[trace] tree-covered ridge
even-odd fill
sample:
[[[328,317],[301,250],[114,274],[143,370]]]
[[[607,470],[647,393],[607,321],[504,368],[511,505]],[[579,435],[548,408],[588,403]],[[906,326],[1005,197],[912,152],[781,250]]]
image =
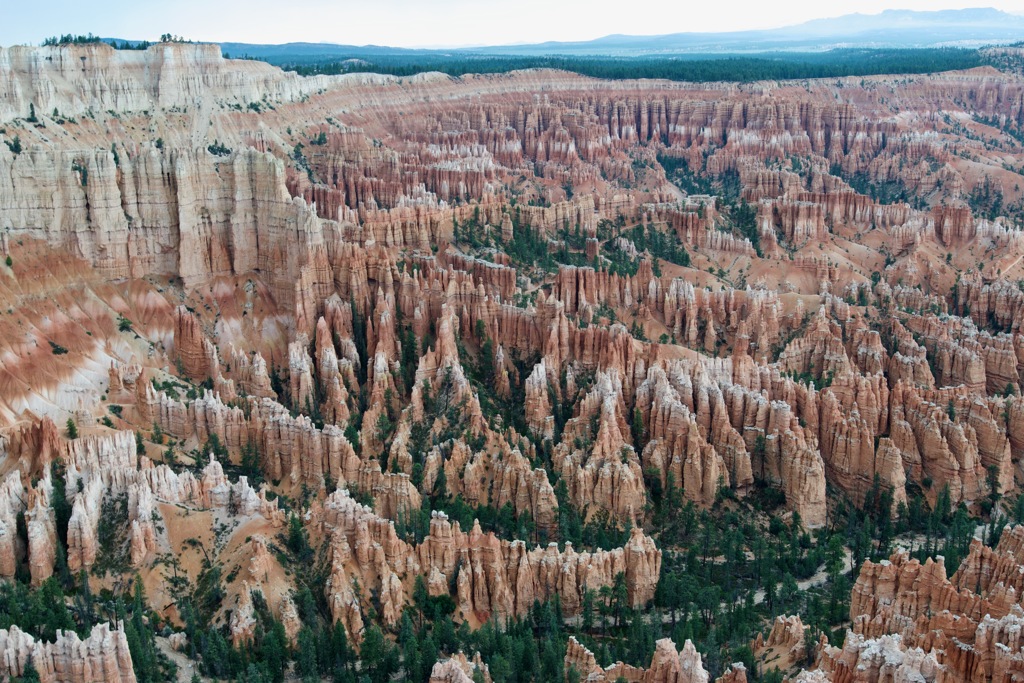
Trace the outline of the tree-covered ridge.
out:
[[[477,73],[500,73],[523,69],[558,69],[596,78],[613,79],[652,78],[696,82],[781,80],[893,74],[930,73],[971,68],[982,65],[985,61],[978,51],[952,48],[902,49],[839,49],[821,53],[774,53],[752,56],[738,55],[617,58],[551,55],[540,57],[450,54],[433,56],[411,55],[353,55],[347,58],[319,62],[311,58],[290,62],[275,59],[274,63],[303,75],[369,72],[403,76],[432,71],[442,72],[455,77]]]

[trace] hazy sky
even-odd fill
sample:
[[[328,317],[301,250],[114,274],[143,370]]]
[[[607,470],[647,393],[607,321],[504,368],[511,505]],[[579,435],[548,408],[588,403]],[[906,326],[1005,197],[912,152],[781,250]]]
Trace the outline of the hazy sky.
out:
[[[983,0],[979,5],[963,0],[853,0],[770,2],[763,0],[693,1],[679,0],[361,0],[52,0],[0,0],[0,45],[37,44],[50,35],[91,32],[104,37],[155,39],[162,33],[178,34],[193,40],[274,43],[298,41],[401,46],[460,46],[590,39],[613,33],[654,34],[690,31],[716,31],[779,27],[812,19],[856,12],[876,13],[888,8],[929,10],[970,6],[988,6],[1024,14],[1024,0]]]

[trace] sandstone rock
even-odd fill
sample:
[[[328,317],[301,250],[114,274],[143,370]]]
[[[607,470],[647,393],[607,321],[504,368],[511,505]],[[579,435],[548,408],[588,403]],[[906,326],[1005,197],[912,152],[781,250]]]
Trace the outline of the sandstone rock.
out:
[[[770,668],[776,668],[783,672],[806,659],[805,638],[805,627],[798,616],[781,616],[776,618],[766,641],[760,633],[752,645],[753,654],[762,662],[770,662]]]
[[[653,598],[662,559],[652,540],[635,527],[626,546],[608,551],[576,552],[570,545],[561,553],[555,545],[529,550],[522,541],[507,541],[481,532],[478,526],[466,534],[439,513],[432,518],[429,536],[415,547],[398,538],[393,524],[355,502],[346,491],[338,491],[325,501],[321,523],[332,535],[332,574],[327,589],[335,620],[342,620],[351,636],[361,609],[350,584],[358,577],[359,585],[381,591],[392,623],[397,623],[403,603],[410,597],[416,575],[445,577],[444,583],[434,578],[430,583],[437,588],[454,579],[457,602],[463,618],[481,622],[493,615],[500,619],[525,614],[535,600],[543,600],[557,593],[561,598],[565,614],[579,613],[584,587],[594,590],[613,581],[619,571],[625,574],[630,604],[639,608]]]
[[[580,674],[581,679],[598,683],[610,683],[621,678],[638,683],[706,683],[710,680],[707,671],[703,668],[701,656],[688,639],[677,653],[675,644],[668,638],[658,640],[649,669],[641,669],[618,662],[603,669],[597,664],[593,654],[577,641],[574,637],[570,637],[564,664],[567,671],[571,666]],[[725,674],[715,681],[720,683],[746,681],[746,675],[742,664],[734,664]]]
[[[636,519],[646,502],[643,485],[643,476],[638,457],[632,445],[626,443],[625,434],[629,433],[623,407],[624,401],[620,376],[613,369],[610,373],[599,372],[592,392],[581,402],[578,415],[566,424],[562,440],[556,448],[552,461],[566,482],[572,502],[582,510],[604,509],[621,519]],[[594,445],[581,451],[573,449],[572,438]],[[596,432],[593,431],[592,419],[596,419]]]
[[[73,632],[58,631],[56,641],[52,643],[37,641],[14,625],[8,630],[0,630],[0,674],[7,678],[14,678],[22,675],[29,662],[34,666],[42,683],[88,683],[98,681],[106,683],[132,683],[136,680],[125,632],[119,627],[112,631],[107,623],[94,626],[88,638],[82,640]]]
[[[198,381],[219,376],[219,365],[215,348],[204,335],[199,322],[195,315],[183,306],[179,306],[175,312],[174,342],[176,357],[183,372],[189,377]]]
[[[1021,572],[1024,544],[1024,526],[1007,530],[997,548],[989,548],[974,540],[966,558],[951,579],[947,579],[942,557],[922,563],[900,550],[889,561],[864,563],[851,595],[851,619],[853,626],[842,648],[832,647],[823,639],[819,644],[815,671],[801,673],[796,680],[808,681],[827,680],[873,681],[882,678],[917,680],[1011,680],[1023,671],[1019,630],[1024,613],[1018,601],[1022,587]]]
[[[238,596],[236,605],[232,611],[229,626],[232,645],[236,647],[244,647],[252,641],[257,622],[252,597],[252,590],[248,581],[243,581],[241,591]]]
[[[130,54],[99,45],[0,49],[0,122],[24,138],[20,154],[0,144],[0,249],[15,265],[0,267],[0,296],[15,313],[0,319],[0,465],[0,574],[9,576],[26,560],[35,584],[52,573],[57,544],[45,473],[62,458],[72,502],[67,561],[74,571],[96,562],[99,516],[110,495],[128,497],[128,557],[143,572],[168,543],[160,503],[275,527],[285,522],[269,491],[307,500],[309,530],[331,545],[331,612],[357,643],[370,605],[393,626],[421,575],[432,595],[451,594],[469,623],[521,614],[533,600],[560,595],[566,614],[578,611],[583,589],[606,585],[622,570],[636,607],[652,597],[661,559],[650,538],[637,531],[622,549],[531,548],[434,517],[423,543],[409,544],[393,527],[440,485],[469,503],[529,513],[541,535],[557,529],[557,502],[548,474],[558,472],[576,509],[640,526],[654,480],[707,507],[725,485],[740,497],[760,486],[777,487],[808,528],[825,523],[827,486],[858,503],[878,480],[901,504],[917,484],[932,504],[946,485],[955,503],[978,508],[990,493],[1014,495],[1024,472],[1023,299],[1015,274],[1024,238],[1005,217],[984,221],[965,206],[979,182],[1021,165],[1008,138],[995,158],[966,161],[956,132],[936,136],[927,123],[936,111],[953,111],[1011,128],[1022,120],[1020,79],[994,71],[842,80],[842,103],[834,80],[749,85],[604,82],[543,70],[496,76],[392,78],[365,74],[302,78],[259,63],[223,61],[214,45],[164,44]],[[864,640],[820,651],[818,676],[962,680],[1017,675],[1018,559],[1010,547],[973,550],[949,581],[940,562],[867,565],[855,589],[853,630]],[[175,472],[135,452],[134,434],[95,427],[104,393],[123,408],[118,424],[151,433],[154,423],[187,451],[217,437],[234,465],[256,455],[267,486],[258,490],[213,459],[201,473]],[[679,193],[657,160],[669,155],[716,179],[728,176],[756,212],[757,247],[738,232],[718,199]],[[524,235],[555,250],[568,245],[595,267],[565,266],[540,285],[502,249]],[[659,645],[652,678],[703,679],[694,648]],[[656,261],[633,226],[680,238],[693,267]],[[877,201],[853,190],[849,178],[930,198],[934,210]],[[274,558],[254,540],[247,580],[269,582]],[[480,389],[477,351],[484,335],[494,343],[493,386]],[[213,390],[160,390],[168,368]],[[374,499],[373,514],[328,491],[348,487]],[[274,594],[275,608],[295,634],[294,604]],[[71,414],[83,436],[66,444],[57,427]],[[453,225],[490,245],[465,252]],[[115,313],[134,320],[138,337],[117,332]],[[626,326],[631,323],[669,344],[640,341]],[[247,639],[245,596],[240,596],[238,638]],[[792,652],[798,640],[794,626],[776,645]],[[21,126],[31,106],[39,109],[40,126]],[[198,142],[202,137],[224,142],[225,155]],[[610,260],[612,254],[637,266],[633,275]],[[323,131],[324,145],[296,147]],[[27,544],[15,531],[24,512]]]
[[[467,659],[463,653],[459,652],[451,658],[437,662],[432,668],[429,683],[471,683],[479,679],[486,683],[490,683],[491,679],[487,665],[481,662],[479,653],[475,654],[472,660]]]
[[[527,379],[525,385],[526,401],[525,405],[527,423],[534,434],[543,439],[548,439],[554,437],[554,421],[548,396],[549,392],[548,384],[551,380],[547,377],[547,371],[543,358],[535,367]]]

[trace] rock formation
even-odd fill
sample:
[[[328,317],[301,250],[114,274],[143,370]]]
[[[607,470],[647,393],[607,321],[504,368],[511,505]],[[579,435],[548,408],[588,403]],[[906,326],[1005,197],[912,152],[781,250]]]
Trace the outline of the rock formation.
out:
[[[707,683],[710,679],[708,672],[704,669],[701,656],[690,640],[686,641],[682,649],[677,651],[674,642],[667,638],[658,640],[650,665],[647,669],[633,667],[621,662],[602,668],[596,662],[594,655],[570,635],[564,664],[567,671],[572,667],[584,680],[599,683],[609,683],[621,679],[638,683]],[[736,662],[720,677],[714,683],[743,683],[747,680],[744,665]]]
[[[55,643],[38,642],[14,625],[8,630],[0,630],[0,674],[8,679],[22,676],[29,662],[34,666],[42,683],[92,683],[98,681],[106,683],[134,683],[136,679],[125,633],[120,627],[113,631],[107,623],[94,626],[87,639],[82,640],[73,632],[58,631]]]
[[[152,583],[162,618],[178,619],[160,557],[212,552],[237,571],[217,616],[239,646],[254,636],[257,591],[294,639],[302,626],[287,577],[269,548],[289,509],[331,565],[325,592],[334,618],[357,644],[373,614],[395,627],[420,576],[433,596],[449,595],[469,626],[525,614],[534,601],[559,596],[564,614],[578,614],[583,596],[624,574],[632,607],[652,601],[662,564],[650,524],[665,492],[704,508],[773,488],[787,515],[809,529],[825,525],[837,499],[931,508],[942,498],[980,513],[1024,482],[1024,271],[1024,233],[1017,227],[1024,79],[993,67],[938,74],[737,84],[602,80],[543,70],[487,75],[390,77],[368,74],[302,77],[253,60],[223,60],[216,45],[166,43],[131,51],[91,44],[0,48],[0,341],[0,577],[45,582],[65,551],[69,571],[90,570],[113,552]],[[819,643],[817,664],[802,680],[1002,680],[1019,675],[1020,563],[1011,531],[996,550],[975,545],[957,574],[899,553],[887,564],[866,563],[854,590],[852,632],[841,648]],[[3,650],[58,660],[43,678],[106,682],[125,670],[115,643],[98,653],[66,634],[55,644],[29,643],[12,628]],[[696,648],[661,640],[648,669],[601,670],[577,642],[566,657],[586,675],[652,683],[708,680]],[[562,526],[572,517],[633,530],[621,548],[574,547]],[[795,663],[807,645],[796,617],[777,622],[758,648]],[[485,670],[457,656],[436,665],[433,679],[459,682]],[[504,522],[498,534],[450,522],[439,507]],[[103,515],[116,515],[116,541],[100,542]],[[61,492],[71,507],[65,537],[54,499]],[[201,540],[185,514],[204,529],[229,529]],[[745,680],[735,667],[722,680]]]
[[[852,626],[841,647],[831,646],[824,637],[818,645],[815,666],[794,678],[800,681],[869,681],[881,680],[976,681],[1014,680],[1024,674],[1024,656],[1019,635],[1024,612],[1019,600],[1024,572],[1024,525],[1006,529],[995,549],[974,540],[959,569],[948,579],[943,559],[920,561],[910,558],[906,551],[896,551],[888,561],[864,563],[852,592],[850,615]],[[786,649],[802,640],[802,630],[798,619],[778,619],[767,641],[757,639],[755,650]]]
[[[431,591],[447,593],[452,589],[461,617],[477,624],[493,617],[501,620],[526,614],[537,599],[542,601],[558,594],[565,614],[579,613],[584,589],[596,590],[612,583],[617,574],[624,573],[630,606],[640,607],[652,600],[661,566],[661,551],[636,527],[626,545],[609,551],[576,552],[569,543],[563,552],[555,544],[529,549],[524,541],[507,541],[482,532],[478,524],[467,533],[441,513],[432,514],[429,535],[417,546],[400,539],[393,523],[356,502],[343,490],[328,498],[319,514],[323,531],[331,537],[332,573],[326,589],[335,620],[341,620],[353,637],[357,636],[361,609],[351,585],[356,579],[362,587],[380,591],[384,622],[395,625],[419,575],[425,578]]]
[[[433,683],[469,683],[480,680],[484,683],[491,683],[491,678],[487,666],[483,664],[478,653],[470,660],[461,652],[445,660],[437,662],[432,668],[429,681]]]

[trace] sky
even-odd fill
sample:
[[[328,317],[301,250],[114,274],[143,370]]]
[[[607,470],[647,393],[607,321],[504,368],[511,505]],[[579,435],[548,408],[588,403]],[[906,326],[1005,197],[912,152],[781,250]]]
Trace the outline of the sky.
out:
[[[541,42],[551,40],[587,40],[614,33],[645,35],[692,31],[703,32],[772,28],[796,24],[807,20],[859,12],[872,15],[885,9],[931,10],[983,6],[1024,14],[1024,0],[989,0],[973,5],[963,0],[854,0],[767,2],[763,0],[735,0],[712,2],[705,0],[644,0],[635,3],[618,0],[109,0],[49,0],[43,3],[21,0],[0,0],[0,45],[37,44],[48,36],[70,33],[122,38],[155,40],[165,32],[193,40],[261,43],[324,42],[361,45],[370,44],[406,47],[454,47]]]

